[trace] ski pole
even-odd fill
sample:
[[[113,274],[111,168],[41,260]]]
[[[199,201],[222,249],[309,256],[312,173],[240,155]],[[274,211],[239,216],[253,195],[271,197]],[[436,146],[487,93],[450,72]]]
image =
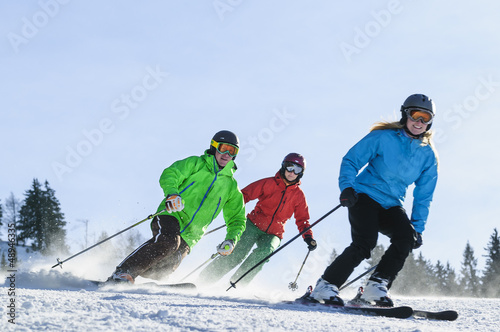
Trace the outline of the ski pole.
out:
[[[218,253],[213,253],[215,254],[211,255],[209,259],[204,262],[199,266],[183,278],[179,281],[182,281],[186,279],[191,275],[194,273],[206,264],[212,260],[216,257],[217,257]]]
[[[83,253],[105,242],[122,233],[148,220],[149,220],[166,211],[166,209],[164,209],[154,214],[149,215],[148,217],[138,222],[119,232],[105,239],[82,251],[81,251],[74,255],[62,261],[58,258],[57,259],[58,263],[51,267],[53,268],[59,265],[62,269],[62,264]]]
[[[294,291],[299,288],[296,282],[297,281],[300,274],[310,253],[311,251],[312,250],[308,250],[307,254],[303,262],[301,267],[300,268],[296,278],[295,277],[295,281],[290,283],[289,286],[289,288],[293,291]]]
[[[225,227],[227,225],[223,225],[221,226],[220,226],[212,230],[205,233],[204,234],[203,236],[207,235],[216,231],[220,229]]]
[[[363,273],[361,274],[357,277],[345,284],[339,288],[339,291],[345,288],[361,278],[367,274],[375,269],[378,265],[379,264],[376,264],[369,269]]]
[[[249,273],[257,267],[266,261],[271,257],[277,253],[288,245],[317,224],[342,206],[340,203],[339,205],[334,208],[328,212],[327,213],[301,232],[295,236],[290,240],[286,243],[260,261],[247,271],[240,277],[234,282],[230,282],[231,286],[225,291],[228,291],[232,288],[236,288],[236,283],[237,283],[242,279]]]

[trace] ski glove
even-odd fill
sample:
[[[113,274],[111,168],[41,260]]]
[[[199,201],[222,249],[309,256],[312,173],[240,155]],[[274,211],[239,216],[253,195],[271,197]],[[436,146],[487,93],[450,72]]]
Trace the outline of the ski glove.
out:
[[[358,199],[358,195],[352,187],[349,187],[344,189],[341,193],[340,198],[340,204],[345,207],[349,207],[347,208],[353,207],[356,203]]]
[[[413,249],[417,249],[421,247],[423,244],[422,234],[420,233],[415,232],[414,235],[414,242]]]
[[[311,251],[315,250],[317,247],[317,243],[310,235],[306,235],[304,238],[304,240],[307,244],[308,245],[308,249]]]
[[[231,240],[225,240],[217,247],[217,251],[220,255],[225,256],[230,255],[234,249],[234,242]]]
[[[180,195],[176,194],[172,194],[174,195],[168,195],[165,202],[166,209],[169,213],[181,211],[184,209],[184,204],[182,199]]]

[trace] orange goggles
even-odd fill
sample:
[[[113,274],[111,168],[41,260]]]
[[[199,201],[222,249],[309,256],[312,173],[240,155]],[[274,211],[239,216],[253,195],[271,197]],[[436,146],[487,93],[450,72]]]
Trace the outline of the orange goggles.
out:
[[[218,152],[222,154],[228,153],[231,157],[235,157],[237,154],[239,150],[239,148],[231,144],[227,143],[220,143],[213,140],[211,142],[211,146],[212,146],[217,149]]]
[[[405,111],[408,117],[409,117],[414,121],[422,120],[423,124],[428,124],[432,123],[433,119],[433,114],[430,112],[425,110],[419,109],[406,109]]]

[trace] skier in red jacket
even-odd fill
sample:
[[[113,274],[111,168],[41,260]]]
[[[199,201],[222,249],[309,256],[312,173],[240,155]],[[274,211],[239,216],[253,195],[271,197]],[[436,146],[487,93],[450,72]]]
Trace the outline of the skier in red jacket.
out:
[[[274,177],[265,178],[252,183],[242,189],[245,203],[258,198],[255,208],[247,216],[246,229],[231,256],[217,256],[200,274],[199,279],[201,283],[210,284],[218,281],[228,272],[244,261],[231,278],[233,282],[237,280],[260,261],[276,250],[279,246],[285,230],[285,224],[294,214],[299,232],[310,226],[308,206],[303,191],[299,188],[300,180],[304,173],[306,162],[302,155],[295,153],[290,153],[284,159],[280,169]],[[240,280],[240,285],[244,286],[248,284],[262,268],[262,263]],[[317,245],[310,229],[302,235],[310,250],[316,249]],[[248,255],[254,244],[256,248]]]

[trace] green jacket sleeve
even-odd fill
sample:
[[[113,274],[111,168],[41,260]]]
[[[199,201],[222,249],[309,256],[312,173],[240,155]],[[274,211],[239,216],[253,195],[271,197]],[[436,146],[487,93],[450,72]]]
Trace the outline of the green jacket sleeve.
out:
[[[163,190],[165,197],[169,195],[175,194],[179,194],[179,188],[186,180],[189,176],[190,177],[195,171],[200,158],[195,157],[190,157],[185,159],[176,161],[169,167],[165,169],[160,177],[160,185]]]
[[[226,240],[233,240],[235,244],[238,242],[246,227],[246,223],[245,208],[244,202],[243,195],[236,185],[230,197],[226,203],[223,208],[223,215],[227,228]]]

